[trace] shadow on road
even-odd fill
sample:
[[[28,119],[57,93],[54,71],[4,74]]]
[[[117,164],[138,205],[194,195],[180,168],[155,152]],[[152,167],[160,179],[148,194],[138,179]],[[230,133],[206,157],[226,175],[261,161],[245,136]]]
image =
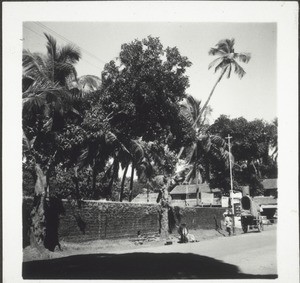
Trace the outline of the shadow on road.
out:
[[[270,279],[277,278],[277,275],[261,275],[243,274],[239,272],[238,267],[212,258],[193,254],[171,253],[162,254],[150,253],[130,253],[128,254],[99,254],[79,255],[49,260],[32,261],[23,263],[23,278],[26,279],[207,279],[252,278],[259,278]]]
[[[23,278],[26,279],[208,279],[241,278],[259,278],[270,279],[277,278],[277,275],[252,275],[239,273],[238,267],[212,258],[193,254],[171,253],[158,254],[154,253],[131,253],[127,254],[99,254],[79,255],[49,260],[32,261],[23,263]]]

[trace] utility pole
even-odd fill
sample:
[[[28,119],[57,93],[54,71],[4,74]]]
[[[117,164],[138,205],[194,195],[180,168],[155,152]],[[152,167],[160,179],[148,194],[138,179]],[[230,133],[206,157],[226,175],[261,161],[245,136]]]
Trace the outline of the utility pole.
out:
[[[231,154],[231,146],[230,139],[233,137],[228,134],[229,135],[225,138],[228,140],[229,156],[230,175],[230,188],[231,186],[230,193],[231,211],[232,212],[233,230],[233,234],[235,234],[235,223],[234,212],[233,195],[233,182],[232,171]]]
[[[198,166],[197,167],[198,163],[197,165],[198,157],[198,145],[196,142],[196,166],[195,170],[196,170],[195,174],[196,178],[196,189],[197,187],[196,192],[196,206],[199,206],[199,179],[198,181],[199,177]]]

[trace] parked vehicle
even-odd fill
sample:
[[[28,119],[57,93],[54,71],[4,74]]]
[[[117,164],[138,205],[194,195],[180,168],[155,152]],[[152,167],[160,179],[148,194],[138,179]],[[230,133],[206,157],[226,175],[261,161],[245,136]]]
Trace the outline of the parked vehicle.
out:
[[[241,223],[244,233],[247,233],[248,229],[257,229],[260,233],[263,229],[263,226],[262,217],[260,213],[260,209],[259,205],[254,202],[251,197],[247,195],[248,196],[243,196],[241,200]]]

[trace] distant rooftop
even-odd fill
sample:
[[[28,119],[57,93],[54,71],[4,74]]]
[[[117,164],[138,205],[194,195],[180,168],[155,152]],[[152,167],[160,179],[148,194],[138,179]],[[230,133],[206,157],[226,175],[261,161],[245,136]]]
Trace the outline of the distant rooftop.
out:
[[[193,194],[197,192],[197,185],[195,184],[191,184],[187,185],[179,185],[174,188],[170,193],[171,195],[178,194]],[[200,187],[199,192],[207,192],[205,193],[214,192],[220,192],[220,189],[210,189],[208,184],[207,183],[203,183],[198,185]]]
[[[156,201],[158,197],[158,193],[149,193],[148,198],[149,201],[147,202],[147,193],[140,193],[142,194],[138,194],[132,201],[133,203],[156,203]]]
[[[262,184],[265,190],[272,189],[277,189],[277,179],[264,179],[262,182]]]
[[[255,197],[254,196],[253,201],[259,205],[273,205],[277,204],[277,199],[272,197],[265,197],[261,196],[263,197]]]

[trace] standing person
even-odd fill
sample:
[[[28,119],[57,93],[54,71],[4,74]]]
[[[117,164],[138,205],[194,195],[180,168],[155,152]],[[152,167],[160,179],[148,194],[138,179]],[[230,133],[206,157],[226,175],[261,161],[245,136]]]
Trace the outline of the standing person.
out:
[[[232,226],[232,221],[228,214],[225,216],[224,226],[225,225],[227,233],[228,231],[228,236],[231,236]]]

